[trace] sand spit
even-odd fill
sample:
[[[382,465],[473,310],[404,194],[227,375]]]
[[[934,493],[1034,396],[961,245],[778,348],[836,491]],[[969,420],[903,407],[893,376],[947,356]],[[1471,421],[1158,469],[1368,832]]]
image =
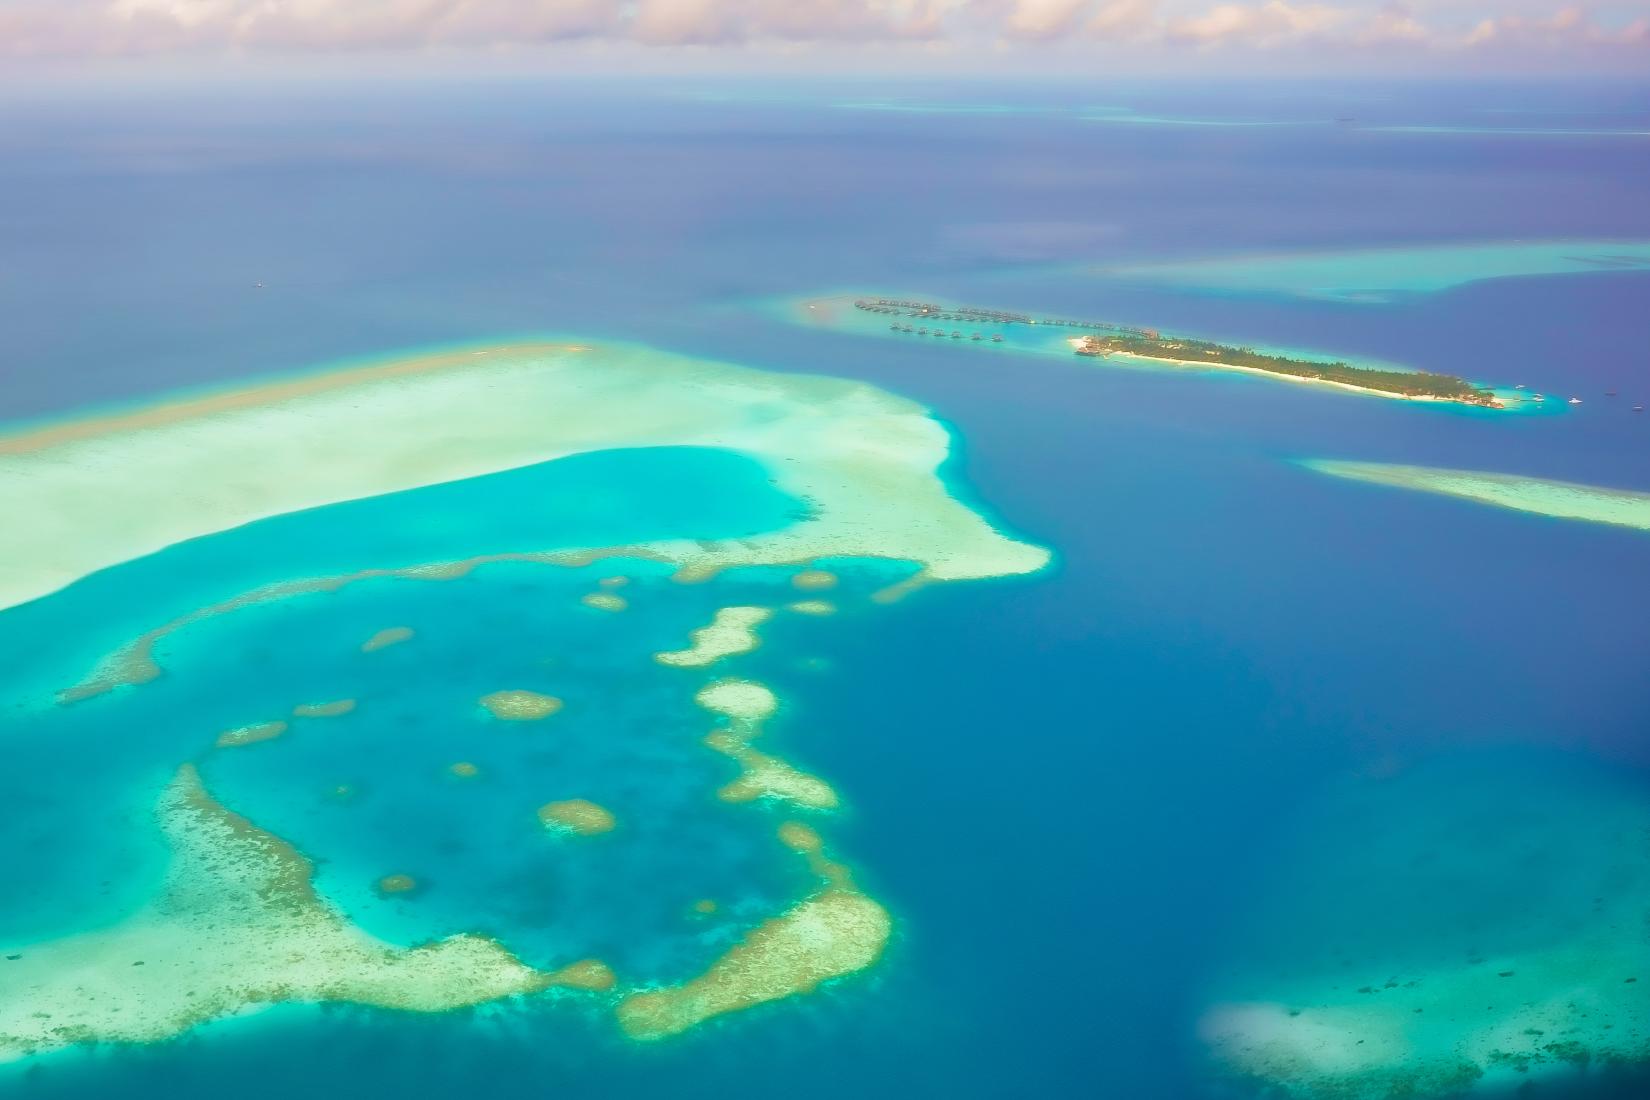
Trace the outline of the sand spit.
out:
[[[722,542],[664,540],[641,547],[685,568],[804,563],[827,557],[874,556],[919,562],[933,579],[962,579],[1034,572],[1047,562],[1046,551],[1006,538],[949,494],[937,471],[951,449],[947,431],[919,405],[863,383],[831,378],[771,373],[620,344],[596,348],[543,343],[480,347],[341,369],[0,437],[0,513],[39,517],[39,522],[0,528],[0,608],[41,597],[93,572],[183,541],[277,514],[475,476],[607,448],[677,445],[722,447],[745,453],[768,467],[780,489],[810,503],[812,512],[789,527],[760,537]]]
[[[466,933],[408,949],[376,939],[353,925],[313,890],[311,863],[291,846],[213,801],[192,767],[184,766],[167,789],[157,811],[173,857],[154,901],[122,923],[98,931],[13,948],[0,995],[0,1061],[82,1041],[154,1042],[172,1037],[199,1023],[280,1002],[340,1001],[435,1013],[561,985],[590,989],[598,964],[580,963],[559,972],[534,971],[492,940]]]
[[[1616,489],[1510,474],[1403,465],[1313,459],[1300,463],[1309,469],[1342,478],[1451,496],[1500,507],[1565,519],[1578,520],[1650,530],[1650,492]]]
[[[761,644],[755,629],[772,617],[772,609],[753,606],[735,606],[718,609],[710,624],[692,631],[690,636],[691,646],[682,650],[657,653],[654,658],[660,663],[677,667],[702,667],[727,657],[750,652]]]
[[[888,911],[853,885],[845,869],[824,857],[818,835],[806,826],[789,823],[781,828],[780,841],[803,855],[824,881],[822,888],[784,913],[757,926],[699,976],[681,985],[633,993],[618,1004],[618,1020],[626,1033],[637,1040],[656,1040],[679,1034],[712,1017],[811,991],[823,982],[868,968],[880,957],[892,930]]]

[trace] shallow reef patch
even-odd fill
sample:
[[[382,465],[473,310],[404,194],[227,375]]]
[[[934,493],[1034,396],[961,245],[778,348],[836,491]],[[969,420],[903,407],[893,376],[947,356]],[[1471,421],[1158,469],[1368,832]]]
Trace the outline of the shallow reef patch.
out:
[[[301,704],[293,707],[292,716],[298,718],[321,718],[342,716],[353,712],[357,706],[357,700],[350,698],[321,703]]]
[[[215,739],[215,747],[226,748],[240,747],[274,739],[284,735],[288,728],[288,723],[282,719],[237,727],[223,732]]]
[[[778,709],[778,699],[771,690],[764,685],[750,680],[735,678],[724,678],[706,686],[695,695],[695,702],[703,708],[737,721],[760,722],[772,716]]]
[[[507,721],[537,721],[551,716],[562,710],[563,702],[557,697],[523,689],[511,689],[489,693],[478,700],[479,704],[496,719]]]
[[[661,663],[677,667],[704,667],[725,658],[751,652],[761,644],[755,629],[772,617],[772,609],[756,606],[733,606],[717,609],[710,623],[691,632],[689,646],[683,649],[658,653],[654,658]]]
[[[0,996],[0,1062],[82,1041],[154,1042],[175,1036],[202,1022],[281,1002],[341,1001],[419,1012],[439,1012],[564,985],[579,988],[600,988],[601,974],[588,964],[550,973],[529,967],[491,939],[463,933],[407,949],[378,940],[352,924],[314,890],[311,862],[289,844],[221,806],[208,794],[193,766],[185,765],[166,789],[156,812],[173,857],[157,894],[147,906],[113,927],[31,944],[9,963]]]
[[[371,653],[410,640],[416,634],[412,628],[404,626],[397,626],[383,629],[377,632],[364,642],[361,647],[362,652]]]
[[[621,1001],[616,1012],[621,1026],[630,1037],[640,1040],[658,1040],[684,1032],[713,1017],[812,991],[824,982],[866,969],[879,959],[892,931],[892,919],[882,906],[856,888],[843,876],[828,879],[822,888],[783,913],[756,926],[698,976],[682,984],[632,993]],[[814,842],[805,851],[817,870],[823,862],[816,834],[809,830]]]
[[[585,799],[569,799],[549,802],[539,808],[537,817],[545,827],[553,831],[582,836],[589,836],[609,832],[615,828],[618,820],[611,811],[600,805]]]

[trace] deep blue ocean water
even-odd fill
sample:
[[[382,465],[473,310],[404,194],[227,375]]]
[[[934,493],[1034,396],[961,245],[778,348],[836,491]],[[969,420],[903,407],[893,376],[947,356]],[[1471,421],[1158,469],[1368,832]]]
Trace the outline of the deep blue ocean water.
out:
[[[1319,477],[1288,460],[1317,457],[1484,468],[1650,491],[1650,381],[1644,273],[1508,278],[1366,305],[1075,279],[1069,266],[1270,251],[1527,239],[1650,239],[1650,146],[1636,137],[1379,131],[1373,126],[1650,128],[1643,86],[1480,86],[953,88],[518,86],[160,89],[123,97],[46,88],[0,105],[0,419],[34,419],[363,354],[548,331],[612,337],[756,365],[864,378],[929,404],[959,435],[950,478],[1011,532],[1054,549],[1057,564],[1035,578],[933,587],[895,606],[777,627],[740,670],[773,683],[787,702],[778,743],[840,790],[849,808],[830,838],[898,922],[890,953],[873,973],[643,1049],[572,1000],[427,1018],[352,1008],[283,1008],[141,1050],[98,1047],[0,1070],[0,1088],[28,1097],[342,1094],[641,1095],[1248,1096],[1206,1066],[1194,1030],[1213,988],[1273,961],[1286,910],[1330,940],[1345,925],[1393,928],[1393,951],[1451,939],[1466,914],[1514,940],[1550,926],[1540,888],[1466,898],[1432,880],[1326,901],[1320,867],[1332,843],[1379,869],[1390,854],[1346,844],[1344,821],[1448,822],[1459,791],[1588,812],[1600,793],[1650,800],[1650,544],[1642,532],[1570,523]],[[171,594],[109,574],[0,619],[8,676],[4,834],[14,859],[0,921],[6,943],[90,925],[144,897],[147,808],[172,767],[246,710],[336,695],[360,637],[408,621],[444,658],[390,649],[354,723],[379,693],[397,717],[342,747],[296,733],[204,765],[219,797],[319,856],[321,887],[377,935],[412,940],[464,927],[497,932],[546,965],[575,940],[634,970],[680,971],[691,944],[658,935],[677,899],[741,890],[754,911],[795,892],[786,870],[735,830],[680,837],[739,880],[695,881],[666,859],[672,837],[637,837],[625,873],[669,883],[654,913],[608,893],[597,857],[570,866],[512,850],[497,787],[458,792],[431,776],[464,752],[431,717],[501,677],[614,691],[720,602],[762,601],[774,578],[736,575],[702,590],[639,577],[632,612],[604,618],[575,603],[603,571],[491,567],[471,585],[397,582],[239,612],[176,638],[173,675],[125,698],[41,712],[45,664],[85,670],[100,619],[147,627],[270,567],[252,539],[314,545],[298,529],[244,530],[166,553],[219,563],[220,576],[156,560],[121,568],[196,578]],[[747,306],[756,300],[860,285],[1126,320],[1583,394],[1564,415],[1501,419],[1236,378],[1106,370],[1053,358],[959,357],[949,349],[796,329]],[[673,706],[656,669],[612,727],[627,737],[574,752],[505,744],[479,763],[528,806],[560,794],[514,778],[540,768],[611,784],[677,827],[664,776],[696,783],[707,754],[648,748],[646,724]],[[761,526],[786,510],[728,456],[711,456],[703,476],[744,489],[681,515],[680,464],[605,476],[643,494],[567,524]],[[455,488],[434,538],[537,538],[485,499],[525,490],[484,478]],[[268,524],[340,524],[300,573],[354,563],[363,520],[315,513]],[[425,896],[389,903],[365,887],[400,864],[431,871]],[[1147,118],[1289,122],[1275,127],[1086,122],[1091,105],[1121,105]],[[361,786],[367,823],[345,829],[322,792],[340,781]],[[1644,1096],[1634,1081],[1542,1084],[1534,1095]],[[552,467],[509,474],[553,502],[584,474]],[[987,114],[868,110],[842,103],[1034,105]],[[1478,840],[1486,879],[1523,873],[1492,831]]]

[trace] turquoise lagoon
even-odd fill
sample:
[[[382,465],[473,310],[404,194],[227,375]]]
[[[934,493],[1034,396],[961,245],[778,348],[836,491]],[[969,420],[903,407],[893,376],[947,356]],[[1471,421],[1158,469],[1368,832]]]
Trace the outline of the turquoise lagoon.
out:
[[[11,862],[11,887],[34,903],[7,907],[0,939],[18,954],[65,935],[114,927],[153,893],[167,860],[153,808],[178,765],[194,763],[215,800],[293,845],[315,862],[317,890],[367,933],[408,947],[468,931],[499,939],[529,964],[548,970],[588,956],[605,960],[628,987],[689,979],[752,927],[784,911],[818,885],[794,856],[773,841],[776,825],[798,815],[768,804],[730,805],[714,797],[734,772],[701,743],[714,718],[692,701],[712,673],[661,666],[652,655],[677,648],[722,605],[781,606],[807,596],[789,583],[795,569],[735,568],[707,583],[680,583],[659,563],[616,556],[582,567],[516,562],[488,563],[443,581],[381,577],[236,608],[164,636],[153,653],[164,672],[153,682],[66,705],[52,696],[86,672],[92,649],[276,581],[564,547],[617,546],[660,536],[726,540],[781,529],[807,513],[748,458],[709,448],[602,451],[514,471],[284,515],[184,543],[89,578],[1,617],[17,741],[3,791],[18,836],[30,839]],[[845,621],[876,613],[867,596],[913,571],[899,562],[824,561],[839,581],[827,594]],[[816,619],[794,612],[763,627],[784,657],[766,662],[773,687],[830,673],[807,639]],[[555,836],[534,815],[542,803],[589,798],[617,815],[617,829],[595,839]],[[353,699],[347,715],[296,719],[280,738],[242,747],[213,748],[222,731],[289,717],[295,705]],[[544,723],[503,723],[477,703],[497,690],[531,690],[560,697],[565,708]],[[364,641],[392,625],[414,632],[400,645],[363,653]],[[789,754],[783,712],[763,736],[762,750]],[[387,875],[412,875],[417,891],[387,895],[376,886]],[[622,596],[622,612],[588,605],[583,598],[599,591]],[[72,760],[96,759],[93,777],[80,781]],[[474,765],[474,776],[454,775],[455,762]]]
[[[0,293],[13,358],[0,382],[5,420],[55,417],[354,356],[551,330],[864,381],[923,403],[954,430],[946,488],[1056,558],[1028,576],[929,586],[887,606],[870,599],[915,566],[881,559],[829,560],[837,588],[799,592],[788,568],[731,569],[699,585],[639,557],[570,564],[499,560],[452,579],[382,577],[221,613],[163,637],[156,680],[63,706],[57,699],[110,651],[183,613],[273,582],[556,546],[762,536],[807,514],[748,457],[711,447],[611,451],[263,520],[123,564],[0,615],[0,786],[9,877],[0,915],[0,971],[68,934],[113,929],[151,896],[165,866],[155,803],[180,764],[196,764],[212,796],[305,854],[322,896],[366,932],[401,947],[464,931],[495,938],[538,968],[599,956],[619,979],[615,992],[559,991],[433,1014],[338,1003],[284,1005],[144,1044],[88,1043],[0,1066],[0,1091],[32,1100],[298,1095],[864,1096],[1443,1097],[1467,1088],[1460,1044],[1491,1067],[1469,1087],[1545,1097],[1642,1097],[1644,826],[1650,803],[1644,533],[1321,476],[1298,459],[1479,471],[1646,492],[1643,250],[1650,204],[1630,141],[1363,132],[1332,126],[1095,125],[1074,117],[1088,103],[1126,103],[1142,117],[1298,121],[1305,112],[1454,127],[1511,104],[1507,126],[1644,129],[1641,93],[1387,89],[1345,89],[1332,105],[1278,92],[1075,88],[1053,112],[1047,90],[847,89],[816,96],[738,87],[717,100],[502,86],[472,93],[391,90],[308,105],[214,96],[55,110],[48,128],[0,105],[6,196],[31,219],[0,230],[27,279]],[[1092,369],[1067,354],[1012,354],[798,326],[748,303],[796,300],[823,287],[919,287],[944,300],[1041,308],[1507,382],[1586,399],[1560,416],[1482,416],[1204,372]],[[894,920],[887,947],[865,970],[654,1043],[627,1038],[613,1011],[626,987],[686,980],[819,881],[774,835],[785,819],[806,819]],[[701,744],[714,722],[694,693],[723,674],[770,684],[782,703],[755,746],[829,782],[843,803],[829,815],[718,800],[736,765]],[[756,650],[700,671],[657,664],[723,606],[780,606],[827,598],[836,615],[776,611]],[[1299,1039],[1287,1020],[1340,1024],[1305,1065],[1234,1056],[1222,1037]],[[545,832],[537,807],[587,797],[616,814],[613,832],[575,839]],[[1264,254],[1329,264],[1157,280],[1118,273]],[[565,706],[543,722],[501,723],[476,702],[501,688],[555,694]],[[285,716],[282,737],[219,750],[223,730]],[[962,107],[928,114],[830,108],[840,101]],[[347,698],[349,715],[293,719],[293,706]],[[1579,1003],[1588,1020],[1529,1019],[1553,1001]],[[394,625],[413,637],[370,654],[360,644]],[[391,873],[418,880],[410,894],[376,888]],[[582,602],[596,592],[622,594],[617,613]]]

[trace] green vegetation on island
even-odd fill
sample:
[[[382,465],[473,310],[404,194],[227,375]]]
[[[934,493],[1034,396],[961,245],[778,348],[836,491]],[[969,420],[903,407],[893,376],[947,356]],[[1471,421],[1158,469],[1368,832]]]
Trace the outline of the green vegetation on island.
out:
[[[1501,407],[1494,394],[1457,377],[1435,373],[1359,367],[1340,361],[1328,362],[1293,358],[1259,352],[1252,349],[1147,332],[1121,332],[1086,336],[1076,343],[1076,354],[1103,358],[1115,354],[1175,362],[1254,370],[1308,380],[1337,383],[1403,398],[1441,400],[1487,407]]]
[[[881,297],[854,299],[855,310],[897,318],[888,327],[897,333],[980,342],[988,336],[992,344],[1004,344],[1006,330],[1016,326],[1080,330],[1068,340],[1078,355],[1101,358],[1119,355],[1178,364],[1248,370],[1305,381],[1331,383],[1403,399],[1447,401],[1489,408],[1505,407],[1494,393],[1455,376],[1427,372],[1354,366],[1342,361],[1325,361],[1270,354],[1243,347],[1162,334],[1158,330],[1099,320],[1077,320],[915,300]],[[828,320],[830,311],[819,312],[820,302],[809,303],[810,316]],[[950,328],[934,322],[980,326],[976,332]]]

